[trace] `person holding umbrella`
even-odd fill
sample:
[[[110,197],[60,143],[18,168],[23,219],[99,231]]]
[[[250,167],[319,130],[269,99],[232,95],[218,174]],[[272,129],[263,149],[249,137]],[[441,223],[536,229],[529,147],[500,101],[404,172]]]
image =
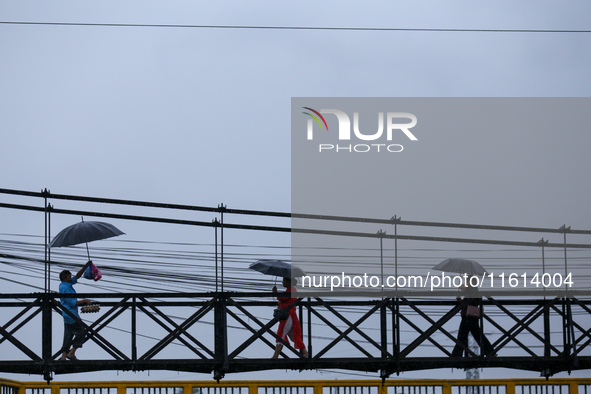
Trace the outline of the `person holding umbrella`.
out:
[[[480,298],[465,298],[457,297],[457,302],[467,301],[467,304],[463,306],[460,313],[461,315],[461,322],[458,331],[457,343],[455,345],[451,355],[453,357],[461,357],[465,348],[468,348],[468,336],[471,332],[478,345],[482,347],[483,354],[489,357],[494,357],[496,354],[493,347],[481,330],[480,323]],[[477,288],[471,288],[471,281],[467,280],[466,286],[463,285],[459,288],[463,291],[468,291],[477,292]]]
[[[302,333],[300,323],[295,308],[290,308],[286,319],[280,321],[279,327],[277,333],[278,336],[288,343],[289,343],[289,337],[293,341],[295,349],[301,350],[302,355],[307,358],[308,357],[308,353],[302,340]],[[289,296],[277,296],[278,308],[283,309],[287,309],[297,299],[291,296],[291,294],[296,292],[296,288],[291,283],[291,279],[284,277],[282,283],[285,288]],[[283,344],[277,340],[275,351],[272,358],[277,359],[283,348]],[[277,293],[277,287],[274,285],[272,289],[273,293]]]
[[[466,302],[461,311],[461,321],[458,333],[457,342],[451,354],[452,357],[461,357],[464,352],[468,347],[468,336],[471,332],[476,341],[482,349],[484,354],[489,357],[496,356],[494,348],[482,332],[480,324],[480,297],[478,294],[478,287],[472,283],[472,278],[476,276],[477,278],[487,273],[484,267],[476,261],[462,258],[449,258],[436,265],[433,269],[449,272],[464,274],[467,279],[465,284],[460,286],[460,290],[470,293],[471,297],[467,297],[462,300],[462,296],[456,298],[458,302]]]
[[[303,356],[307,358],[308,353],[302,340],[302,335],[300,323],[296,313],[295,307],[287,310],[291,304],[298,299],[290,296],[296,292],[296,288],[292,285],[292,278],[299,277],[306,275],[304,271],[288,262],[279,260],[263,259],[251,264],[248,268],[264,274],[283,278],[283,284],[289,296],[281,296],[277,297],[278,303],[278,309],[275,311],[286,312],[285,314],[280,313],[280,322],[277,335],[289,344],[289,337],[294,343],[294,348],[300,350]],[[274,354],[272,358],[277,359],[283,348],[283,344],[277,340]],[[277,294],[277,287],[273,285],[272,292]]]
[[[62,355],[60,360],[78,360],[75,354],[77,349],[82,347],[86,336],[85,329],[80,319],[78,312],[78,305],[88,305],[92,302],[87,299],[78,300],[75,298],[61,298],[60,302],[64,309],[62,313],[64,321],[64,333],[62,349]],[[59,275],[61,282],[59,288],[59,292],[63,294],[77,294],[73,287],[84,272],[90,265],[93,261],[89,260],[83,268],[73,278],[70,271],[64,269]],[[75,318],[65,311],[68,311],[77,318]]]

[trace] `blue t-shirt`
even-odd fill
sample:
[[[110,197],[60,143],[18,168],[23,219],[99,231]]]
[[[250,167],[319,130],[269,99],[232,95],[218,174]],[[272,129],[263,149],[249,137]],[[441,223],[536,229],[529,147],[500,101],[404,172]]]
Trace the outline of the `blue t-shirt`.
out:
[[[78,306],[76,304],[77,298],[61,298],[60,301],[63,307],[79,318],[78,310]],[[65,294],[77,294],[73,287],[73,285],[77,283],[77,278],[73,275],[71,283],[65,282],[62,281],[59,286],[59,292]],[[69,315],[64,311],[61,313],[63,314],[64,322],[67,324],[72,324],[77,321]]]

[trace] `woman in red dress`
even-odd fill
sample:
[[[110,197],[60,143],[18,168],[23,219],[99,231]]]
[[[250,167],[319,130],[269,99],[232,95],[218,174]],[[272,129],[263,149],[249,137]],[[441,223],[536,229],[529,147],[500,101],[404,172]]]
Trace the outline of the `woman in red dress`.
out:
[[[289,344],[289,337],[293,341],[295,349],[301,350],[302,355],[307,358],[308,357],[308,353],[302,340],[302,335],[300,323],[296,313],[296,308],[294,307],[289,310],[287,319],[281,320],[278,328],[277,335]],[[278,307],[282,309],[288,308],[297,298],[293,298],[289,296],[281,296],[276,298],[278,299]],[[296,288],[291,285],[291,281],[287,278],[283,278],[283,285],[288,293],[296,293]],[[278,358],[283,348],[283,344],[277,340],[277,342],[274,354],[272,358]],[[275,285],[272,290],[275,294],[278,291]]]

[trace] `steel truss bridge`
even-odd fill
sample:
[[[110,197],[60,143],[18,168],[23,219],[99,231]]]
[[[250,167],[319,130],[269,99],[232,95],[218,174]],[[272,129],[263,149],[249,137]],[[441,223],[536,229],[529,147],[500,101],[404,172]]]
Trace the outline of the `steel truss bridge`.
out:
[[[5,350],[0,357],[0,372],[42,374],[47,381],[55,374],[108,370],[167,370],[210,373],[218,380],[228,373],[277,369],[336,369],[375,372],[382,378],[405,371],[444,368],[500,367],[536,371],[547,377],[557,372],[591,368],[591,301],[566,298],[540,300],[485,300],[481,323],[485,327],[495,327],[502,335],[490,339],[498,356],[489,358],[465,348],[467,357],[450,357],[456,338],[449,328],[457,328],[457,319],[449,324],[464,304],[451,301],[433,301],[390,298],[357,301],[314,298],[299,299],[291,305],[298,310],[309,354],[307,359],[275,334],[276,318],[265,320],[256,317],[262,309],[270,312],[276,304],[273,293],[220,293],[79,294],[78,296],[100,299],[103,312],[92,324],[82,321],[88,333],[87,344],[81,352],[87,359],[72,362],[59,360],[60,350],[52,347],[54,332],[61,333],[62,309],[56,293],[22,294],[0,294],[0,346],[12,345],[19,351],[14,358],[6,359]],[[269,359],[278,340],[284,344],[283,352],[278,360]],[[146,336],[157,342],[149,346],[142,345]],[[336,356],[345,348],[352,355],[345,357]],[[350,316],[351,307],[359,312],[353,320]],[[92,344],[93,352],[83,352]],[[421,348],[430,344],[426,353]]]
[[[43,199],[43,206],[0,202],[0,208],[44,213],[45,222],[45,257],[45,291],[37,293],[0,294],[0,372],[39,374],[49,382],[55,374],[108,370],[168,370],[209,373],[218,381],[228,373],[280,369],[337,369],[377,373],[381,379],[406,371],[442,368],[474,368],[497,367],[536,371],[547,377],[559,372],[591,368],[591,299],[587,296],[546,296],[537,298],[488,296],[483,299],[479,326],[494,346],[496,357],[488,357],[464,346],[466,357],[451,357],[451,350],[456,344],[459,311],[464,305],[453,300],[457,292],[444,299],[377,295],[370,297],[307,297],[298,299],[291,307],[297,309],[310,358],[306,358],[275,334],[277,319],[272,317],[277,295],[269,292],[233,292],[224,289],[224,229],[281,232],[292,232],[290,227],[227,223],[223,215],[242,215],[246,217],[310,218],[315,220],[352,221],[394,226],[394,234],[336,232],[340,236],[358,236],[376,239],[382,253],[382,241],[394,241],[394,259],[398,258],[398,242],[406,241],[485,244],[528,248],[541,251],[542,263],[545,249],[564,250],[564,268],[567,264],[567,251],[589,249],[591,244],[567,244],[567,236],[590,236],[589,230],[572,230],[565,225],[556,229],[527,228],[404,221],[396,217],[385,220],[335,217],[227,209],[223,204],[215,208],[51,194],[47,189],[40,193],[0,189],[0,194]],[[51,252],[48,247],[51,232],[50,219],[55,214],[113,218],[121,220],[209,227],[215,230],[216,280],[218,272],[218,245],[220,249],[221,280],[213,292],[78,293],[77,298],[90,298],[100,302],[101,311],[95,315],[81,315],[88,335],[84,348],[79,351],[80,361],[59,361],[63,320],[59,299],[66,296],[50,291]],[[403,226],[446,229],[452,228],[559,234],[565,242],[497,240],[399,235],[397,229]],[[217,214],[221,220],[201,221],[109,212],[105,206],[135,206],[191,212],[199,211]],[[56,209],[48,200],[69,201],[101,205],[100,210]],[[277,341],[283,342],[284,347],[279,359],[270,359]]]

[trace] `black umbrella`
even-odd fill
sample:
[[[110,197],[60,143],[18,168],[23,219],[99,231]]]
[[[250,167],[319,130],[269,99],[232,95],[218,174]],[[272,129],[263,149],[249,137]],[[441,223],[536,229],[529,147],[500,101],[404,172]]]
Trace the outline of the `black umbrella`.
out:
[[[249,268],[262,273],[266,275],[278,276],[289,279],[291,280],[292,276],[299,277],[307,275],[303,270],[299,268],[294,266],[292,267],[291,263],[278,260],[259,260],[256,262],[251,264]]]
[[[86,243],[87,253],[90,261],[90,257],[87,243],[97,240],[105,239],[124,234],[124,233],[109,223],[94,221],[86,221],[82,220],[82,221],[73,225],[66,227],[55,236],[49,245],[49,247],[59,247],[75,245],[83,243]]]
[[[487,272],[484,267],[477,262],[473,260],[466,259],[460,258],[448,258],[437,265],[432,269],[442,270],[440,271],[472,275],[483,275]]]

